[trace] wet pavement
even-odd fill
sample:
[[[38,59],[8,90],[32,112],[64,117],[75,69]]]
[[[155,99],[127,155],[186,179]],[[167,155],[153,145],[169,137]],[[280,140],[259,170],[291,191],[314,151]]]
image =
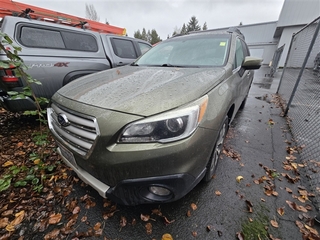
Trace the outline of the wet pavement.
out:
[[[176,202],[158,205],[145,205],[129,207],[119,205],[112,215],[106,218],[106,213],[110,210],[103,199],[90,187],[82,187],[80,183],[74,186],[73,198],[79,198],[88,194],[97,205],[88,209],[81,208],[80,218],[87,220],[77,223],[76,232],[86,232],[100,222],[103,230],[102,236],[89,239],[129,239],[162,239],[163,234],[170,233],[174,240],[202,239],[237,239],[236,234],[249,222],[265,222],[268,226],[268,234],[279,239],[302,239],[302,234],[296,224],[296,220],[301,221],[305,218],[312,217],[317,214],[311,201],[301,202],[297,199],[300,190],[308,186],[303,168],[298,170],[301,175],[296,175],[291,171],[284,169],[284,163],[288,154],[287,150],[288,144],[291,140],[291,135],[287,128],[285,117],[280,117],[281,109],[274,104],[272,95],[276,92],[281,74],[277,72],[274,78],[270,78],[266,75],[269,71],[269,67],[264,67],[257,71],[244,110],[238,113],[229,131],[224,153],[217,168],[215,178],[209,183],[201,183],[186,196]],[[291,209],[287,201],[294,202],[308,209],[307,213]],[[270,220],[275,220],[279,226],[274,228],[271,224]],[[276,211],[281,208],[285,211],[282,216]],[[238,183],[236,179],[239,175],[244,178]],[[141,214],[146,218],[146,222],[141,219]],[[292,176],[291,180],[286,176]],[[298,181],[293,182],[292,178]]]

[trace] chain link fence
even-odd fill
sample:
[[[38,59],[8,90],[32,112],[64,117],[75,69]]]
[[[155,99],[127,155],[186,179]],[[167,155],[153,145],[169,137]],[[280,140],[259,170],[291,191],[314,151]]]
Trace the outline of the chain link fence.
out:
[[[301,161],[306,164],[306,174],[310,184],[311,190],[315,195],[314,202],[320,210],[320,36],[319,32],[320,24],[320,17],[315,20],[293,35],[278,89],[278,93],[283,101],[285,109],[285,114],[291,119],[291,128],[293,135],[299,146],[303,146],[300,156]]]

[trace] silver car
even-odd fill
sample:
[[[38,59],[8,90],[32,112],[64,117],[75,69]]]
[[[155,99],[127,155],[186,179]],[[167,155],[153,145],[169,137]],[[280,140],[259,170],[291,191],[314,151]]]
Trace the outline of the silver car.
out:
[[[239,109],[244,106],[253,78],[253,70],[260,67],[262,59],[250,57],[248,48],[241,33],[237,30],[225,32],[205,32],[173,37],[155,46],[129,66],[104,71],[83,77],[65,86],[54,95],[48,113],[49,126],[56,140],[63,160],[77,173],[80,178],[98,191],[101,196],[109,198],[121,204],[130,205],[167,202],[174,201],[184,196],[202,180],[209,181],[212,177],[216,168],[229,125]]]

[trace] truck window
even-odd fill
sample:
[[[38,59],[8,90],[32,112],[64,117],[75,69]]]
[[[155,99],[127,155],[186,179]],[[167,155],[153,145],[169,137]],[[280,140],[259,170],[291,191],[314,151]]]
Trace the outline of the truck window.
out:
[[[92,36],[88,34],[55,30],[54,29],[32,28],[34,27],[23,26],[20,30],[20,35],[18,39],[24,46],[31,47],[43,48],[56,49],[65,49],[70,50],[85,51],[94,52],[98,51],[98,47],[96,39]]]
[[[123,58],[135,59],[138,57],[136,52],[134,48],[133,42],[129,40],[126,40],[117,38],[113,38],[112,41],[112,46],[115,53],[118,57]]]
[[[98,51],[98,46],[96,40],[93,36],[86,34],[72,32],[62,31],[61,33],[67,49],[72,50],[85,51],[94,52]]]
[[[142,54],[143,54],[148,51],[148,50],[152,47],[144,43],[140,42],[138,42],[138,44],[140,48]]]
[[[29,27],[22,27],[21,30],[19,39],[22,44],[28,47],[50,48],[57,48],[64,49],[65,47],[63,40],[59,31],[55,31],[46,29],[42,29]]]

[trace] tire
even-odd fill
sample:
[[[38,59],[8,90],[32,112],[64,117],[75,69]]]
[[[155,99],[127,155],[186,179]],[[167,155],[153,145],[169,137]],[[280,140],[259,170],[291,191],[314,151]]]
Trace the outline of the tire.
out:
[[[228,129],[228,117],[226,116],[221,127],[220,128],[217,139],[210,157],[210,159],[207,166],[207,170],[205,175],[203,179],[205,182],[209,182],[212,178],[214,174],[218,164],[219,158],[221,154],[223,147],[224,142]]]
[[[243,110],[245,106],[248,96],[247,94],[246,96],[242,102],[239,108],[239,110]]]

